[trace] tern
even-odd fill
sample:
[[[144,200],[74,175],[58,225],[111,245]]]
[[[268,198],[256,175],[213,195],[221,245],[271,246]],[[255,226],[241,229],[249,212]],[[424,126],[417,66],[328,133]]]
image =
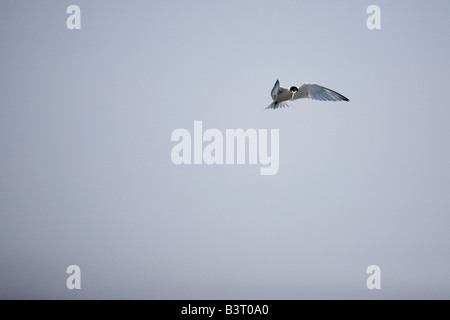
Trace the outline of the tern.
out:
[[[273,88],[271,94],[273,101],[266,109],[277,109],[277,108],[290,106],[288,101],[304,98],[309,98],[314,100],[329,101],[349,101],[349,99],[342,95],[330,89],[321,86],[316,84],[305,83],[299,87],[291,86],[290,89],[281,86],[278,78]]]

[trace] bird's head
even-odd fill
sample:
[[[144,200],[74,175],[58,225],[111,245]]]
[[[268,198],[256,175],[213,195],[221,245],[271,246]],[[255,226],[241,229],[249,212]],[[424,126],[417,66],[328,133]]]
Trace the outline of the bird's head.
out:
[[[291,99],[293,99],[295,94],[298,92],[298,88],[294,86],[293,85],[290,89],[290,91],[292,94]]]

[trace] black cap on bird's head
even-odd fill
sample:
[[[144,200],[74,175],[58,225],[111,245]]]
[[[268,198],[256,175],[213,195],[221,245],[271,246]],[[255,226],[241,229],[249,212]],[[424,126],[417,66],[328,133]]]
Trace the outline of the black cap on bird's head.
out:
[[[293,99],[295,94],[298,92],[298,88],[294,86],[293,85],[290,89],[290,91],[292,94],[291,99]]]

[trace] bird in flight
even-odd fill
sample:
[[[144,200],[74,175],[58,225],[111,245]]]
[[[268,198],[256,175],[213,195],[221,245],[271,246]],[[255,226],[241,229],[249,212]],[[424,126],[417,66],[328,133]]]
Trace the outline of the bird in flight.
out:
[[[288,101],[295,100],[303,98],[309,98],[314,100],[329,101],[349,101],[349,99],[342,95],[330,89],[323,87],[319,85],[315,84],[306,83],[297,88],[298,87],[293,86],[288,89],[281,86],[278,78],[271,92],[271,94],[273,101],[266,109],[275,109],[290,106]]]

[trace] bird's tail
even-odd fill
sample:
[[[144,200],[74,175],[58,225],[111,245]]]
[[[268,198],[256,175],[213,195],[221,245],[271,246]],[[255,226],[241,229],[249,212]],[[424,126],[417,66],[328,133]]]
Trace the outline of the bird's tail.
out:
[[[270,105],[265,108],[265,110],[270,109],[275,109],[275,106],[273,101]]]
[[[264,109],[275,109],[287,107],[291,107],[291,105],[286,101],[280,102],[282,103],[276,103],[275,101],[273,102],[267,107]]]

